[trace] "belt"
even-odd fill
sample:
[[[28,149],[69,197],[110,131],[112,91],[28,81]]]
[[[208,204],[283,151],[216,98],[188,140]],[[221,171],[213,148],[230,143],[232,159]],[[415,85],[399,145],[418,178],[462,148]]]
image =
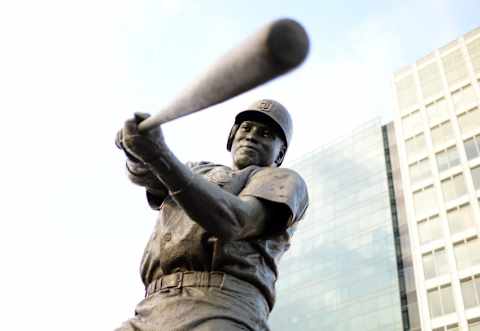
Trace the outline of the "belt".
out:
[[[223,272],[204,272],[188,271],[186,272],[181,272],[165,275],[151,282],[146,288],[146,297],[151,295],[156,292],[173,288],[192,287],[217,287],[222,288],[225,276]]]

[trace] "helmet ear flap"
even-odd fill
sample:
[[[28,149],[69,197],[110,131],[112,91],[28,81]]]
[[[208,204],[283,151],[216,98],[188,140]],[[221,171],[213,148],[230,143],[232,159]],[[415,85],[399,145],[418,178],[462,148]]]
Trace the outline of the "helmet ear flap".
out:
[[[232,127],[230,131],[227,143],[227,150],[230,151],[231,151],[231,148],[233,141],[234,138],[239,126],[239,124],[235,123]]]
[[[285,143],[284,143],[281,148],[277,157],[275,161],[276,166],[279,167],[282,163],[284,159],[286,152],[287,147]]]

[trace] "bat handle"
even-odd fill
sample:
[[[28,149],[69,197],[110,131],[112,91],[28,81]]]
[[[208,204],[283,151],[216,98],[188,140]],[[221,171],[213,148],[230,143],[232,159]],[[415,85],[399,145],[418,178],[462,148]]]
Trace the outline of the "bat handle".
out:
[[[139,123],[138,127],[138,131],[141,132],[146,132],[162,124],[164,122],[159,121],[157,116],[150,116],[150,117],[146,119]]]

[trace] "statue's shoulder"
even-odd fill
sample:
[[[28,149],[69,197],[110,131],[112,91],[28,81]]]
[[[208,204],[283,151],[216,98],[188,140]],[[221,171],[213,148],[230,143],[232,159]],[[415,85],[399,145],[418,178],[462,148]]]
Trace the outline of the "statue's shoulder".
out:
[[[289,168],[267,167],[259,167],[252,172],[252,177],[256,177],[256,179],[272,180],[277,181],[286,181],[297,182],[301,185],[305,185],[305,182],[299,173],[294,170]]]
[[[203,174],[209,172],[213,169],[221,167],[223,168],[227,168],[227,167],[221,164],[211,162],[207,161],[198,161],[194,162],[190,161],[185,163],[185,165],[191,169],[194,173]]]

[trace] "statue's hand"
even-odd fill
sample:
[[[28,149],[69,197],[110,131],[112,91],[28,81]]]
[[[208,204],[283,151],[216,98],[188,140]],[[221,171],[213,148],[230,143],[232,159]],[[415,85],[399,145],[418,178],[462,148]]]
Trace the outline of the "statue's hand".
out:
[[[143,113],[135,113],[134,118],[126,121],[123,128],[119,133],[116,141],[117,147],[122,148],[130,159],[132,157],[136,160],[147,164],[149,163],[160,155],[165,144],[162,131],[160,126],[147,132],[138,132],[138,124],[150,116],[149,114]]]
[[[117,148],[122,150],[125,154],[129,161],[131,161],[135,163],[141,163],[141,161],[137,159],[126,150],[123,145],[123,128],[117,132],[115,140],[115,144]]]

